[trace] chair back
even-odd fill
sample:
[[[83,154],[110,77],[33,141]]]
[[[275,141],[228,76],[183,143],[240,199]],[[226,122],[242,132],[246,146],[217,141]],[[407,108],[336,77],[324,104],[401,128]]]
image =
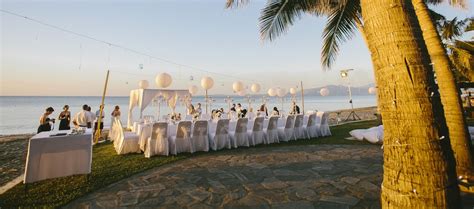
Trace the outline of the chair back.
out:
[[[312,114],[310,114],[308,118],[307,127],[310,127],[316,125],[315,121],[316,117],[316,113]]]
[[[168,134],[167,135],[168,123],[166,122],[158,122],[153,124],[152,133],[151,139],[156,139],[161,138],[159,139],[167,138]]]
[[[216,135],[228,134],[229,123],[229,119],[221,119],[219,120],[218,120],[216,128]]]
[[[255,118],[256,114],[253,112],[248,112],[246,115],[247,118],[251,119]]]
[[[318,111],[316,114],[316,122],[315,120],[316,125],[321,125],[322,123],[322,118],[324,114],[324,112]]]
[[[290,129],[294,128],[295,116],[293,115],[288,115],[286,120],[285,129]]]
[[[329,113],[327,112],[323,112],[321,120],[321,124],[324,125],[328,123],[327,120]]]
[[[236,129],[235,133],[246,133],[247,131],[248,118],[239,118],[237,122]]]
[[[293,127],[298,128],[299,128],[303,126],[303,114],[298,114],[297,116],[296,114],[295,122],[295,126]]]
[[[150,115],[145,115],[144,117],[143,115],[144,123],[152,123],[154,120],[154,116]]]
[[[277,116],[274,116],[270,117],[267,130],[274,130],[278,128],[278,123],[279,117]]]
[[[229,118],[227,119],[234,120],[238,118],[237,112],[233,111],[230,111],[229,114]]]
[[[254,121],[253,131],[255,132],[258,131],[262,131],[263,129],[264,117],[257,117]]]
[[[195,122],[193,132],[193,136],[208,136],[208,121],[206,120],[199,120]]]
[[[176,138],[189,138],[191,133],[191,128],[192,122],[190,121],[180,121],[178,124],[177,129]]]

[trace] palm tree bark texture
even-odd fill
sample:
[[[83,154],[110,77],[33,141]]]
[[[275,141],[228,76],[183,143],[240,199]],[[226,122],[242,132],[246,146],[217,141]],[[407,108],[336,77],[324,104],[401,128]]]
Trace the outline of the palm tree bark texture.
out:
[[[427,7],[424,0],[413,0],[413,4],[422,32],[434,69],[438,86],[445,115],[447,127],[448,127],[452,150],[453,150],[456,162],[456,171],[459,178],[471,179],[474,175],[474,170],[473,151],[465,119],[463,113],[462,104],[459,93],[459,90],[456,85],[454,75],[450,65],[449,59],[443,46],[439,35],[431,18]]]
[[[362,19],[366,36],[374,67],[374,72],[378,89],[378,102],[384,126],[384,170],[382,187],[381,202],[383,208],[460,208],[459,190],[457,184],[454,158],[451,148],[443,110],[430,64],[430,60],[411,0],[361,0]]]

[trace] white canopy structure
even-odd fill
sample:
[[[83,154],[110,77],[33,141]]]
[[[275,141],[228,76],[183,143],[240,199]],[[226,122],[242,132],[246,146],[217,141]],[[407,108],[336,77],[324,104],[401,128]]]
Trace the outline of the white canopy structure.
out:
[[[142,118],[142,114],[144,109],[157,97],[162,97],[167,103],[170,108],[174,111],[174,110],[179,99],[181,98],[191,98],[192,96],[187,89],[185,90],[160,89],[159,89],[135,89],[130,92],[130,100],[128,114],[128,118],[127,127],[131,127],[133,123],[133,119],[132,110],[137,106],[140,110],[140,118]],[[184,101],[188,101],[187,99]]]

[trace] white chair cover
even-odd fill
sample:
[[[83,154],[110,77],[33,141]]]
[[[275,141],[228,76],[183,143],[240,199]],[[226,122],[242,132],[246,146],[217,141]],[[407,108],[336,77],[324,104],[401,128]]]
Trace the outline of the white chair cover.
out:
[[[307,138],[304,131],[303,122],[304,119],[302,114],[297,114],[295,118],[294,135],[294,139],[296,140],[298,139]]]
[[[109,133],[108,136],[109,140],[114,142],[117,139],[116,128],[114,128],[116,119],[115,120],[115,116],[112,120],[110,127]]]
[[[246,115],[247,118],[252,119],[256,117],[256,114],[253,112],[248,112]]]
[[[273,143],[277,143],[279,142],[278,125],[279,117],[277,116],[272,116],[274,117],[270,117],[267,129],[265,129],[266,134],[267,144]]]
[[[236,129],[235,131],[231,131],[229,134],[231,137],[232,145],[236,148],[240,146],[244,146],[249,147],[249,142],[248,138],[247,131],[248,118],[239,118],[237,122]]]
[[[217,123],[216,130],[214,133],[210,133],[209,135],[210,145],[213,150],[219,150],[225,148],[231,149],[231,143],[228,130],[229,128],[229,119],[219,119]]]
[[[305,133],[306,137],[309,138],[315,138],[319,136],[318,131],[316,124],[316,113],[314,113],[309,115],[307,123],[303,126]]]
[[[169,138],[170,155],[171,154],[175,155],[182,152],[188,152],[192,153],[193,152],[192,148],[191,139],[191,128],[192,122],[190,121],[180,121],[178,124],[176,131],[176,135]]]
[[[114,147],[117,153],[117,154],[138,153],[140,152],[139,145],[138,140],[139,142],[139,136],[136,134],[132,132],[124,132],[123,129],[120,119],[116,118],[114,122],[114,127],[113,125],[114,133]]]
[[[288,115],[286,119],[286,122],[284,127],[280,127],[278,128],[279,136],[279,140],[282,141],[288,141],[294,139],[294,126],[295,116],[293,115]]]
[[[193,130],[192,141],[193,150],[194,152],[199,151],[203,151],[208,152],[209,150],[208,121],[206,120],[200,120],[195,122]]]
[[[228,115],[229,115],[229,118],[227,118],[231,120],[235,120],[239,117],[238,116],[237,112],[233,111],[230,111]]]
[[[265,136],[265,134],[263,130],[264,117],[258,117],[254,120],[254,124],[252,129],[250,130],[248,130],[248,134],[249,144],[253,146],[264,143],[266,139]]]
[[[150,136],[147,140],[147,145],[144,152],[146,158],[150,158],[151,156],[158,155],[163,155],[168,156],[169,154],[168,136],[167,131],[168,127],[168,123],[164,122],[159,122],[154,124],[153,125],[151,138]]]
[[[329,113],[325,112],[318,112],[317,115],[319,119],[320,117],[320,124],[318,125],[318,129],[320,133],[320,136],[329,136],[333,135],[331,134],[327,119]]]

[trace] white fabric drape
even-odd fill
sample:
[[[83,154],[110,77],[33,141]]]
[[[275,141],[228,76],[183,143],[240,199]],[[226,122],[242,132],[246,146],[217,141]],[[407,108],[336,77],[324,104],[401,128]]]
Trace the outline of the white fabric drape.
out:
[[[228,130],[229,130],[229,119],[221,119],[217,121],[216,131],[209,134],[210,138],[209,137],[211,148],[214,150],[219,150],[225,148],[230,149],[231,147],[231,143]]]
[[[278,125],[279,117],[275,116],[271,117],[270,117],[266,131],[267,144],[274,143],[278,143],[279,141],[278,129]]]
[[[247,131],[248,118],[239,118],[236,125],[235,130],[236,131],[231,131],[230,134],[233,147],[236,148],[240,146],[244,146],[249,147],[249,142],[248,138]]]
[[[208,130],[208,121],[203,120],[199,120],[195,122],[193,130],[192,141],[193,150],[194,152],[199,151],[205,151],[205,152],[209,151],[209,147]]]
[[[264,117],[258,117],[254,120],[252,129],[248,130],[248,132],[249,144],[253,146],[264,143],[266,139],[265,137],[265,133],[263,131],[264,121]]]
[[[176,135],[169,138],[170,152],[171,154],[175,155],[182,152],[188,152],[193,153],[191,138],[191,130],[192,122],[190,121],[182,121],[178,123]]]
[[[330,131],[329,125],[327,120],[328,116],[328,113],[326,112],[318,112],[317,114],[317,118],[320,118],[320,124],[318,124],[318,128],[320,133],[320,136],[330,136],[332,135]]]
[[[303,126],[306,134],[307,138],[314,138],[319,136],[318,134],[318,130],[316,124],[316,113],[313,113],[309,115],[307,123]]]
[[[295,140],[300,139],[306,138],[306,137],[303,126],[303,119],[304,119],[302,114],[298,114],[295,119],[294,134],[294,138]]]
[[[115,137],[114,142],[114,146],[117,153],[117,154],[138,153],[140,152],[139,143],[139,135],[136,134],[132,132],[124,132],[123,129],[120,119],[115,118],[114,126],[111,128],[114,129]]]
[[[286,119],[285,125],[284,127],[280,127],[278,128],[279,136],[279,140],[282,141],[288,141],[294,139],[294,125],[295,119],[294,115],[288,115]]]
[[[162,122],[157,123],[153,124],[152,133],[151,137],[150,137],[146,140],[148,140],[147,145],[145,149],[145,157],[148,158],[155,155],[163,155],[168,156],[169,154],[168,135],[167,131],[168,127],[168,123]]]

